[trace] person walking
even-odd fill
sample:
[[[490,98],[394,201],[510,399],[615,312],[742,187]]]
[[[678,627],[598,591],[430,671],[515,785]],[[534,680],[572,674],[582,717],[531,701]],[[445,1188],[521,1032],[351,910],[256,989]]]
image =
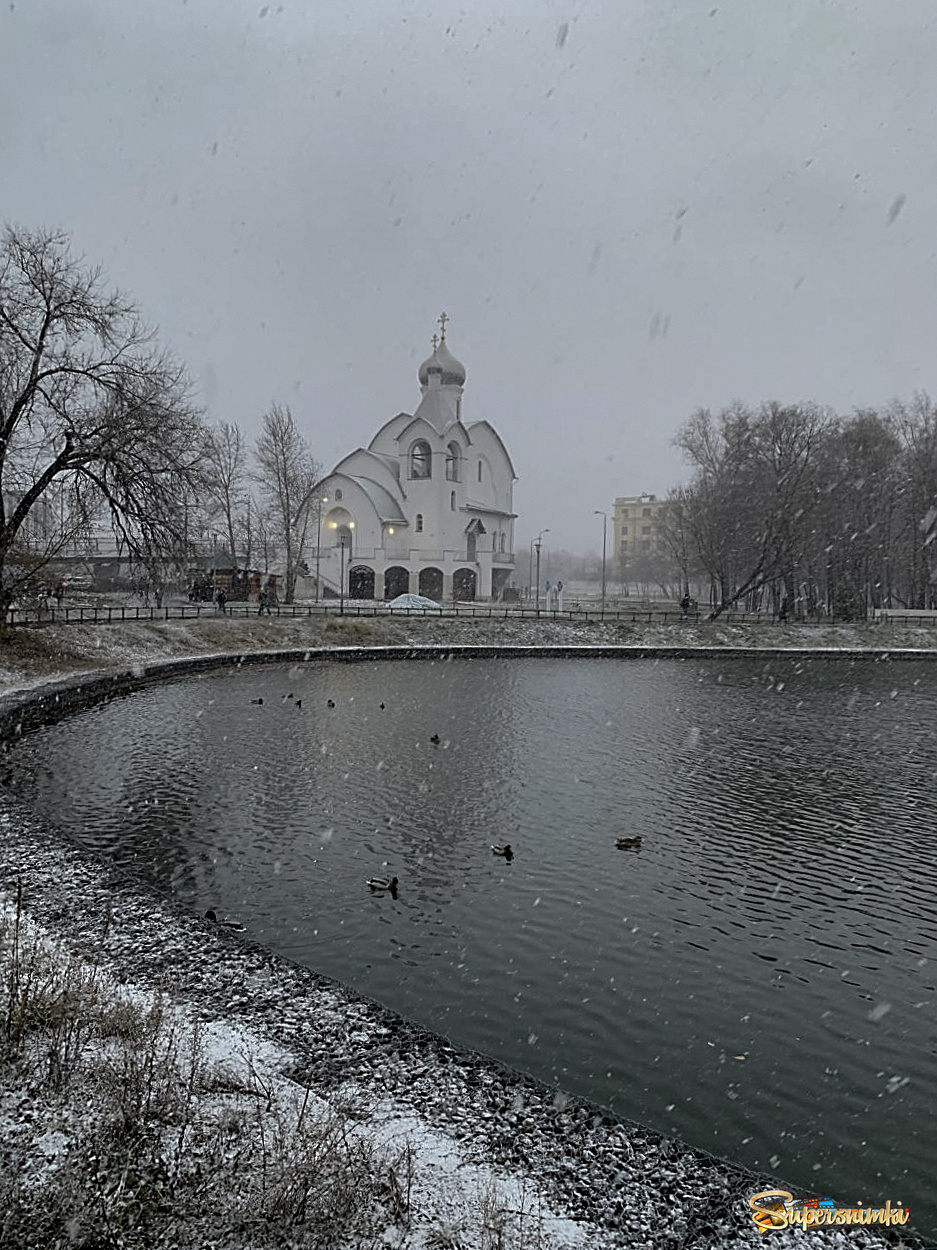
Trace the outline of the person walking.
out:
[[[222,614],[226,614],[226,604],[227,598],[223,589],[219,589],[216,595],[216,608]]]
[[[269,604],[269,597],[266,589],[261,589],[258,596],[258,600],[259,606],[258,611],[258,615],[262,615],[266,609],[267,614],[271,615]]]

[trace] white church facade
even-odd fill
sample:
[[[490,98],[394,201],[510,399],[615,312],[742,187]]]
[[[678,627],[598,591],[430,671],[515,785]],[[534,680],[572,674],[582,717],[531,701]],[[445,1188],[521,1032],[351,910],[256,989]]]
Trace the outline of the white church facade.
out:
[[[316,572],[323,592],[336,593],[342,584],[348,598],[387,600],[410,591],[441,602],[501,599],[514,573],[513,465],[504,443],[488,421],[466,422],[463,417],[464,366],[447,349],[444,313],[441,338],[433,337],[433,353],[419,368],[421,399],[414,413],[398,413],[377,432],[368,446],[345,456],[317,486]]]

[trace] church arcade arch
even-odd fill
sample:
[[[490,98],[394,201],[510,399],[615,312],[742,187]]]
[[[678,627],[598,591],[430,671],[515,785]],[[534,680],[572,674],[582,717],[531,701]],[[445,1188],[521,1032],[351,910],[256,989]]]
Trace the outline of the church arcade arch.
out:
[[[349,571],[349,598],[370,600],[375,598],[375,574],[373,569],[363,565],[353,565]]]
[[[456,569],[453,575],[453,600],[463,602],[474,601],[477,589],[477,580],[475,570],[466,568]]]
[[[393,566],[385,570],[384,579],[384,600],[390,600],[398,596],[409,592],[409,572],[404,566]]]
[[[440,569],[432,566],[421,569],[419,575],[419,593],[438,602],[442,602],[443,592],[443,574]]]

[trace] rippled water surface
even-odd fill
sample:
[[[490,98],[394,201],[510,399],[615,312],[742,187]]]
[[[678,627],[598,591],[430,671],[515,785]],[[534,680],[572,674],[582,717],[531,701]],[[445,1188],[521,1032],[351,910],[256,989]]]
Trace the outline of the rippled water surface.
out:
[[[845,1201],[905,1203],[918,1230],[937,1231],[937,1145],[927,1120],[935,1096],[935,863],[937,681],[929,663],[537,660],[287,665],[193,678],[124,698],[29,737],[4,766],[14,794],[62,829],[165,887],[198,912],[211,905],[243,919],[252,936],[457,1040],[695,1144]],[[401,879],[397,899],[368,893],[366,877],[393,873]],[[489,845],[508,841],[517,849],[511,864],[493,856]],[[616,851],[615,837],[642,835],[640,852]]]

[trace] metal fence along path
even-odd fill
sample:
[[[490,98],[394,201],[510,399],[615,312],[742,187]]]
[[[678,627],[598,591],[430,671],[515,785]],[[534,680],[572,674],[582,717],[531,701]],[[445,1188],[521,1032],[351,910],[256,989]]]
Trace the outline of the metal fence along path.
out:
[[[300,604],[271,606],[270,616],[285,619],[349,617],[362,618],[425,617],[517,621],[538,619],[586,623],[696,624],[708,620],[705,612],[691,612],[685,616],[679,609],[627,607],[599,609],[571,606],[563,610],[495,604],[467,604],[443,608],[392,608],[376,603],[347,602],[340,604]],[[200,619],[260,619],[256,605],[228,602],[224,615],[212,604],[191,604],[160,607],[96,605],[47,608],[9,609],[6,623],[11,626],[66,624],[102,624]],[[775,624],[778,619],[770,613],[728,612],[717,619],[726,624]],[[920,618],[910,615],[902,616],[902,624],[936,624],[933,614],[923,614]],[[796,622],[803,625],[830,625],[829,619]]]

